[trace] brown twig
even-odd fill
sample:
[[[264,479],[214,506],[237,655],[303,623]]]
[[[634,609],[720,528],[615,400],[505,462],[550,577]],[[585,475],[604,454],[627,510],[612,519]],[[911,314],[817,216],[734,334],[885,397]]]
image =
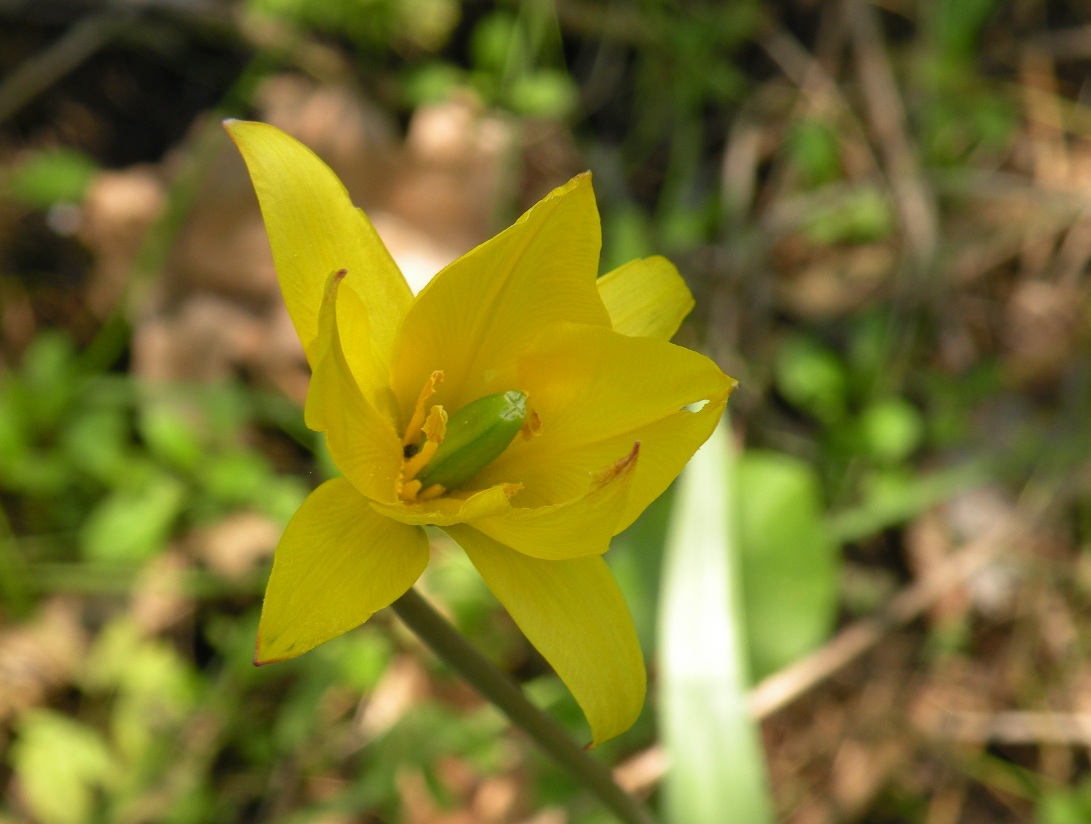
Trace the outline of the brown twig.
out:
[[[6,120],[63,77],[75,69],[117,35],[132,20],[129,14],[109,13],[89,17],[75,24],[47,48],[20,64],[0,85],[0,122]]]
[[[909,251],[918,269],[931,263],[936,250],[938,234],[937,208],[932,194],[924,180],[906,128],[906,116],[895,78],[884,47],[876,12],[866,0],[844,0],[843,11],[856,54],[860,84],[866,107],[866,114],[883,158],[891,190]]]
[[[1004,711],[992,713],[948,710],[941,715],[935,728],[931,733],[942,738],[977,745],[997,744],[1018,745],[1045,745],[1091,747],[1091,714],[1033,711]]]

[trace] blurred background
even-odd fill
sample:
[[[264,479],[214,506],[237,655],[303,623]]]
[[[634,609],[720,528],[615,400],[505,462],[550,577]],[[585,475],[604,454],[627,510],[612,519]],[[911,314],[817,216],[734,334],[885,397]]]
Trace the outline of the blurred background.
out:
[[[735,627],[749,679],[730,686],[758,726],[774,819],[795,824],[1013,822],[1072,824],[1091,821],[1091,422],[1089,265],[1091,254],[1091,9],[1077,0],[838,0],[531,0],[489,3],[448,0],[3,0],[0,4],[0,799],[0,822],[350,822],[594,824],[613,819],[387,614],[295,661],[255,670],[251,663],[261,592],[280,530],[310,489],[334,472],[320,442],[301,422],[308,370],[281,301],[251,183],[219,123],[225,116],[264,119],[302,139],[330,163],[365,209],[415,288],[573,174],[591,168],[605,231],[602,272],[640,255],[666,254],[679,266],[698,303],[676,340],[710,354],[741,383],[730,405],[735,458],[721,499],[739,602],[706,617]],[[668,679],[658,635],[687,578],[660,574],[672,550],[670,493],[615,543],[609,557],[633,611],[651,671],[649,705],[632,731],[597,751],[627,788],[658,806],[677,757],[657,723]],[[488,593],[463,555],[438,537],[422,587],[443,611],[581,742],[588,733],[575,703]]]

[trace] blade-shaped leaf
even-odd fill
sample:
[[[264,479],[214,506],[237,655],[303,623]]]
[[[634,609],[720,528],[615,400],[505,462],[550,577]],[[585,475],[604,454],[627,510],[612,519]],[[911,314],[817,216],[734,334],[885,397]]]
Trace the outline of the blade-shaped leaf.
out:
[[[667,540],[660,622],[660,704],[664,741],[670,765],[665,784],[665,818],[673,824],[764,824],[774,819],[758,732],[748,713],[746,651],[733,510],[726,504],[733,499],[731,488],[732,464],[727,426],[723,421],[709,440],[695,455],[683,475]]]

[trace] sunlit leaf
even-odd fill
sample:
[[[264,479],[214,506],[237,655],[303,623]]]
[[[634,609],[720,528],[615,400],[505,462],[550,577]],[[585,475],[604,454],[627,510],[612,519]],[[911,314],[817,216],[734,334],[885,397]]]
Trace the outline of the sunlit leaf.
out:
[[[170,535],[171,527],[185,505],[186,489],[180,480],[165,474],[153,475],[141,484],[115,490],[92,511],[81,531],[81,544],[86,557],[93,560],[115,562],[136,562],[146,559],[164,546]]]
[[[666,819],[673,824],[762,824],[774,820],[758,731],[748,713],[745,632],[734,518],[730,505],[733,472],[726,424],[721,425],[684,471],[667,542],[660,619],[660,702],[664,741],[671,767],[665,783]]]
[[[83,824],[96,818],[92,815],[97,791],[110,781],[116,769],[111,753],[99,734],[89,727],[48,710],[34,710],[23,717],[18,729],[18,737],[12,747],[11,762],[27,805],[36,819],[44,824]]]
[[[819,479],[812,467],[790,456],[768,452],[746,452],[737,468],[738,533],[742,558],[741,567],[751,666],[755,680],[783,667],[827,638],[836,616],[838,584],[838,549],[823,521]]]

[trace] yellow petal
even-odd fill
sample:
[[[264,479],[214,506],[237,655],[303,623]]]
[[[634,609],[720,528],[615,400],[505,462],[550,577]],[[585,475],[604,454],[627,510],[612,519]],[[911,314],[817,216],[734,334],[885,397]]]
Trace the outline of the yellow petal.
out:
[[[392,422],[396,420],[399,413],[390,388],[388,365],[375,354],[371,342],[371,319],[363,300],[352,285],[364,275],[347,273],[344,279],[345,288],[338,290],[336,302],[336,320],[342,353],[351,373],[364,396],[378,412]],[[316,341],[315,352],[321,344]]]
[[[259,629],[256,663],[263,664],[294,657],[365,622],[374,612],[398,599],[417,579],[428,561],[428,541],[423,531],[380,516],[369,507],[367,501],[344,479],[333,479],[315,489],[289,523],[276,550],[272,572],[265,595]]]
[[[654,498],[661,494],[716,425],[735,382],[704,356],[658,339],[629,337],[603,328],[566,324],[543,336],[539,348],[520,359],[519,380],[541,422],[540,434],[529,440],[516,440],[503,455],[476,477],[484,485],[502,480],[524,484],[519,503],[524,506],[551,505],[577,497],[587,489],[588,474],[626,454],[634,442],[640,442],[640,458],[618,529],[626,527]],[[703,404],[697,412],[684,407]]]
[[[599,291],[609,314],[615,331],[631,336],[652,337],[669,340],[694,306],[693,297],[674,265],[662,257],[656,256],[632,261],[606,274],[597,281]]]
[[[261,123],[229,120],[224,125],[244,157],[259,199],[282,291],[302,344],[313,367],[312,350],[317,333],[317,323],[326,277],[335,270],[346,269],[354,275],[351,285],[371,312],[372,349],[383,364],[388,362],[399,322],[412,297],[409,287],[366,216],[352,205],[346,190],[334,173],[308,148],[275,127]]]
[[[443,497],[414,504],[373,502],[372,506],[378,512],[404,524],[446,526],[486,517],[511,510],[508,501],[519,489],[519,485],[499,484],[474,493],[465,498]]]
[[[314,370],[306,399],[305,420],[309,428],[325,433],[330,454],[337,466],[362,494],[375,500],[391,502],[397,500],[396,485],[401,470],[402,450],[401,440],[389,418],[381,414],[361,392],[349,367],[343,351],[339,312],[342,276],[336,272],[329,279],[319,318],[319,331],[314,348]]]
[[[562,504],[532,508],[513,508],[498,514],[478,519],[467,519],[468,524],[497,541],[522,553],[545,560],[557,560],[603,554],[609,548],[610,538],[619,531],[618,524],[624,513],[639,451],[638,444],[629,453],[592,479],[591,488],[582,496]]]
[[[511,227],[449,265],[434,278],[409,307],[399,338],[390,380],[406,421],[421,388],[434,370],[444,370],[446,378],[434,399],[452,413],[479,397],[521,387],[514,384],[514,359],[543,328],[562,320],[608,327],[610,322],[595,284],[601,240],[598,215],[589,174],[582,174],[545,197]]]
[[[591,727],[594,744],[599,744],[627,730],[640,713],[645,697],[646,678],[642,657],[630,614],[606,563],[598,557],[553,561],[541,560],[518,553],[465,525],[445,529],[464,549],[488,585],[535,648],[544,656],[577,700]]]

